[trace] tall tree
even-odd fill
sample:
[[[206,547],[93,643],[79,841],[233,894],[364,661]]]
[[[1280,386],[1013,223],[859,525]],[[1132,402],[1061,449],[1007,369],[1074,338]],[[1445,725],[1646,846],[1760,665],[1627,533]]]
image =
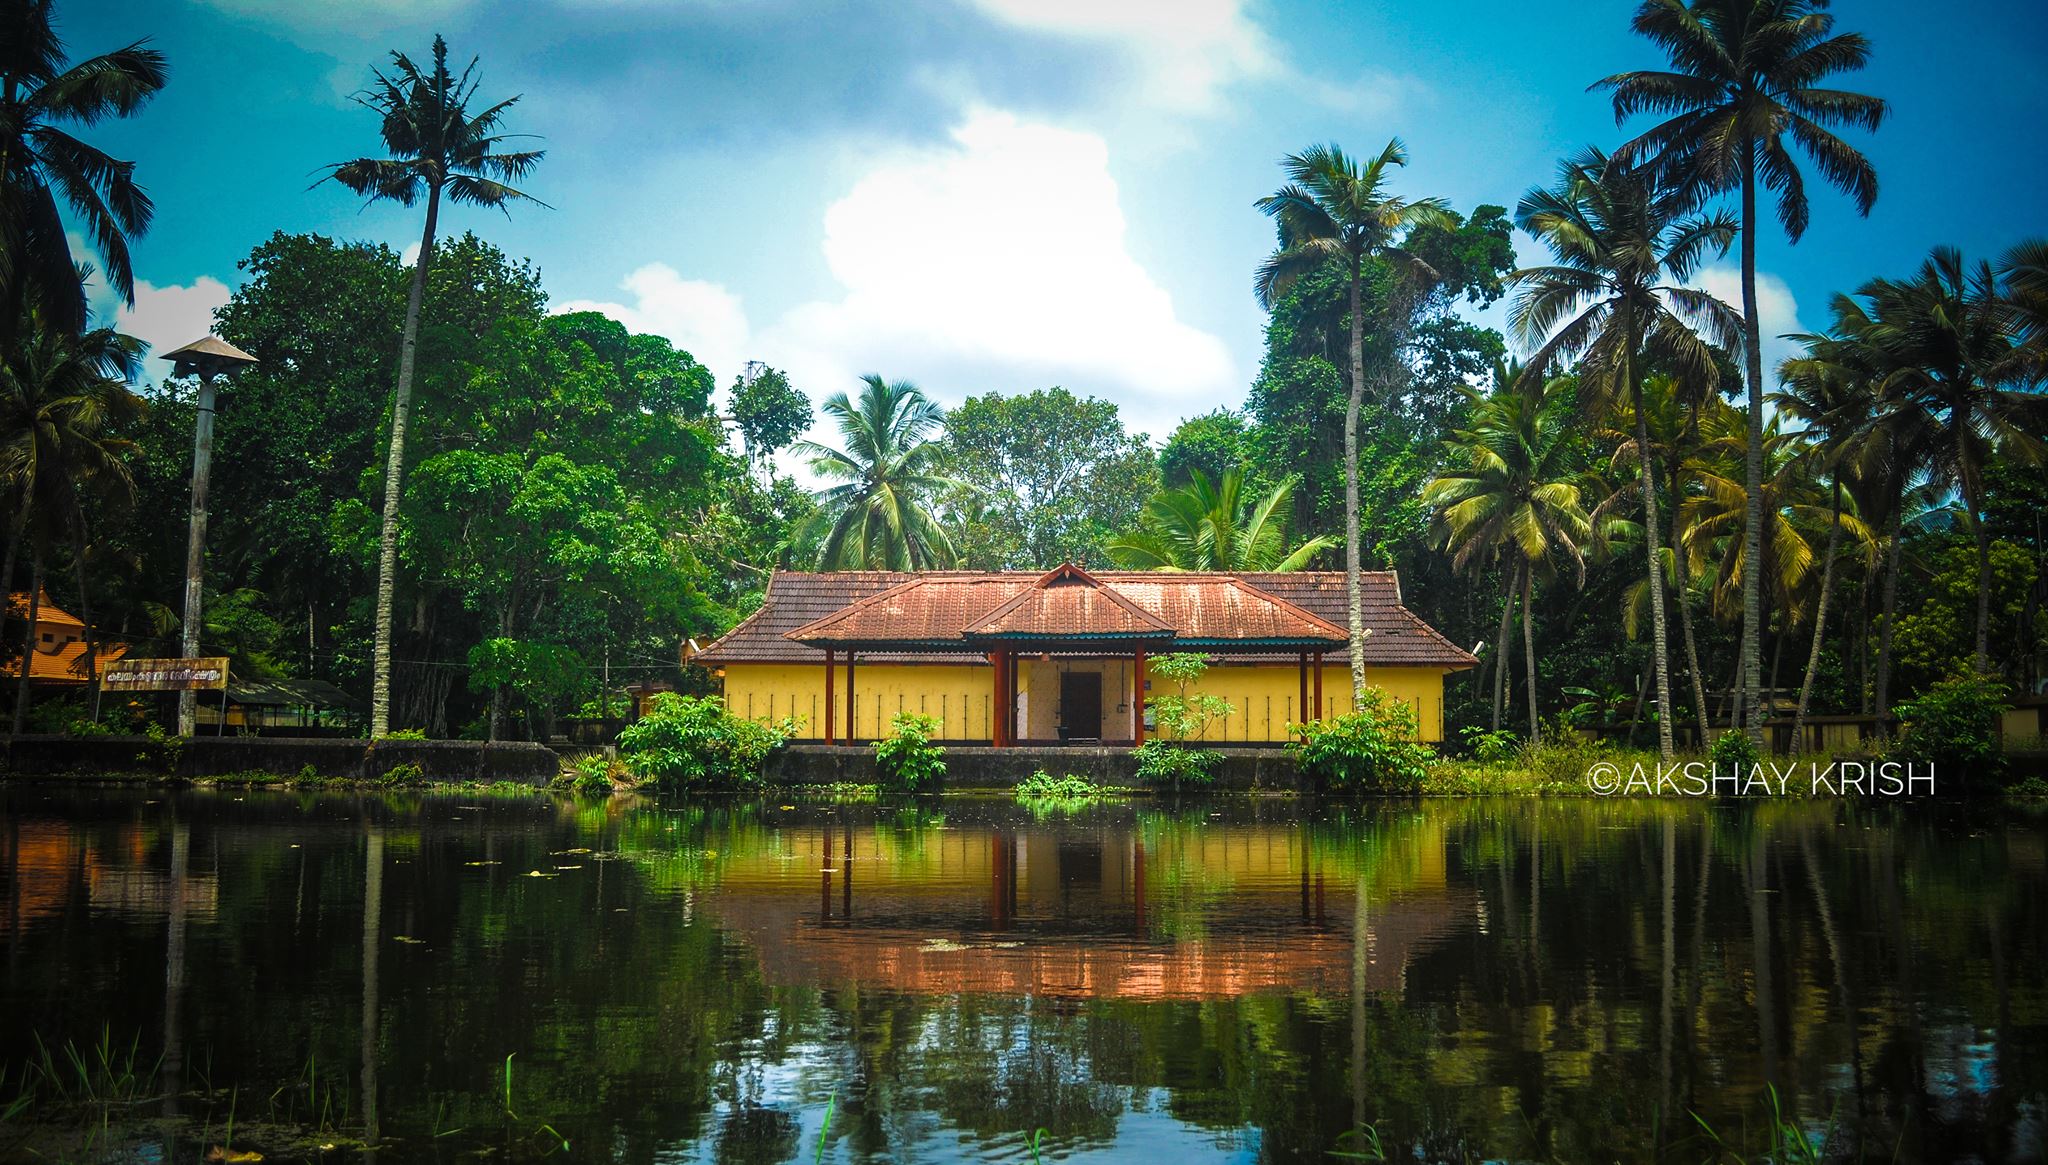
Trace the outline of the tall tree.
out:
[[[2048,431],[2048,402],[2038,394],[2015,389],[2025,366],[2019,358],[2010,314],[1988,262],[1970,266],[1954,248],[1937,247],[1910,280],[1872,280],[1857,293],[1870,303],[1873,325],[1862,331],[1883,352],[1882,408],[1926,436],[1927,468],[1934,481],[1960,491],[1976,541],[1979,577],[1974,656],[1979,671],[1987,667],[1991,576],[1991,533],[1983,521],[1985,468],[2000,453],[2037,464],[2042,458],[2041,432]]]
[[[530,173],[543,156],[543,151],[503,149],[512,137],[498,131],[516,96],[474,112],[476,58],[458,78],[448,68],[446,42],[436,35],[431,68],[423,72],[405,53],[393,52],[390,72],[378,70],[375,85],[358,96],[358,102],[379,115],[383,140],[391,157],[361,158],[332,165],[323,181],[333,180],[371,201],[388,200],[410,208],[424,197],[426,205],[420,252],[415,262],[403,329],[385,479],[379,558],[371,736],[387,736],[390,724],[392,615],[397,565],[397,531],[406,437],[418,342],[420,309],[433,256],[441,200],[503,210],[518,201],[539,201],[510,185]]]
[[[1740,325],[1730,309],[1706,292],[1683,286],[1704,259],[1726,250],[1736,227],[1725,213],[1683,217],[1649,172],[1590,148],[1561,162],[1554,186],[1529,190],[1517,208],[1517,223],[1551,249],[1556,264],[1523,269],[1512,276],[1519,287],[1510,316],[1523,344],[1535,349],[1523,376],[1540,378],[1559,359],[1582,357],[1581,382],[1593,402],[1627,400],[1635,408],[1640,490],[1642,494],[1660,750],[1668,758],[1673,749],[1666,621],[1654,467],[1638,360],[1647,349],[1665,365],[1711,386],[1718,376],[1709,342],[1734,344]]]
[[[1499,555],[1510,562],[1509,607],[1517,585],[1521,591],[1530,740],[1539,738],[1540,722],[1530,598],[1535,574],[1553,574],[1559,558],[1571,565],[1581,586],[1585,579],[1584,554],[1593,526],[1581,500],[1582,470],[1572,438],[1575,419],[1571,384],[1524,376],[1489,395],[1471,389],[1472,416],[1446,443],[1451,465],[1424,488],[1424,500],[1435,509],[1443,542],[1459,569],[1473,569]],[[1496,682],[1494,728],[1499,727],[1499,686]],[[1506,632],[1502,633],[1498,650],[1504,658]]]
[[[51,16],[53,0],[0,0],[0,337],[10,336],[24,323],[30,302],[44,327],[77,333],[88,328],[86,297],[58,204],[65,202],[90,237],[109,285],[127,304],[133,305],[133,272],[127,242],[146,233],[154,210],[150,199],[134,179],[134,163],[118,160],[73,135],[66,126],[90,127],[106,119],[131,116],[167,83],[164,56],[144,41],[70,65]]]
[[[1876,130],[1888,110],[1881,99],[1820,85],[1832,75],[1861,69],[1870,55],[1868,40],[1856,33],[1836,33],[1825,0],[1644,0],[1633,20],[1633,29],[1665,51],[1671,70],[1623,72],[1595,84],[1611,91],[1618,125],[1640,111],[1669,116],[1616,153],[1632,162],[1650,159],[1683,197],[1699,200],[1733,190],[1739,193],[1743,353],[1749,420],[1746,484],[1752,508],[1762,500],[1764,397],[1759,311],[1756,290],[1759,179],[1777,195],[1777,216],[1790,241],[1797,243],[1808,225],[1809,207],[1795,149],[1811,160],[1828,183],[1847,193],[1866,217],[1877,196],[1876,170],[1864,156],[1832,131],[1845,125]],[[1760,742],[1763,713],[1757,705],[1760,650],[1761,555],[1756,541],[1765,524],[1754,508],[1747,522],[1741,669],[1747,730]]]
[[[1255,205],[1278,222],[1278,247],[1256,274],[1255,289],[1261,305],[1270,310],[1297,281],[1332,260],[1341,260],[1348,272],[1349,396],[1344,429],[1347,605],[1354,700],[1363,701],[1365,686],[1359,507],[1358,424],[1365,391],[1363,281],[1368,257],[1392,264],[1398,278],[1412,287],[1435,279],[1436,270],[1402,246],[1408,232],[1417,226],[1448,222],[1447,206],[1440,198],[1406,199],[1387,190],[1393,168],[1408,163],[1406,148],[1395,138],[1374,158],[1360,163],[1333,144],[1314,146],[1281,162],[1289,183]],[[1397,362],[1403,336],[1391,336],[1382,357],[1390,367]],[[1405,328],[1407,312],[1397,307],[1386,316],[1396,327]],[[1413,291],[1398,300],[1413,299]]]
[[[68,544],[80,597],[79,617],[84,624],[89,687],[96,683],[97,647],[85,570],[87,500],[96,493],[120,500],[133,495],[133,481],[127,461],[133,445],[116,434],[143,406],[126,385],[141,360],[142,342],[104,327],[77,334],[32,319],[19,330],[14,343],[0,360],[0,495],[10,499],[4,567],[0,575],[10,585],[19,552],[25,547],[31,564],[30,607],[17,688],[13,732],[23,732],[29,704],[36,608],[51,551]]]
[[[845,450],[835,449],[810,440],[797,441],[791,449],[810,458],[811,470],[823,479],[839,482],[820,494],[820,511],[807,522],[799,540],[817,545],[817,564],[823,570],[862,569],[919,570],[950,567],[958,558],[950,537],[928,508],[936,498],[960,484],[943,473],[947,451],[940,436],[945,412],[909,381],[888,382],[876,374],[866,374],[858,405],[841,392],[826,399],[819,410],[839,426]]]
[[[1260,497],[1246,491],[1244,470],[1234,467],[1213,483],[1201,469],[1190,469],[1188,485],[1162,490],[1147,502],[1134,529],[1110,541],[1107,552],[1116,563],[1129,569],[1211,571],[1294,571],[1302,569],[1335,541],[1322,535],[1295,543],[1289,538],[1288,519],[1297,478],[1288,477]]]
[[[1156,458],[1143,436],[1126,432],[1115,403],[1077,396],[1062,387],[1007,397],[994,393],[969,398],[946,416],[951,471],[979,503],[978,518],[964,522],[959,549],[966,565],[987,569],[1047,569],[1067,561],[1099,566],[1107,560],[1103,542],[1133,521],[1158,484]]]

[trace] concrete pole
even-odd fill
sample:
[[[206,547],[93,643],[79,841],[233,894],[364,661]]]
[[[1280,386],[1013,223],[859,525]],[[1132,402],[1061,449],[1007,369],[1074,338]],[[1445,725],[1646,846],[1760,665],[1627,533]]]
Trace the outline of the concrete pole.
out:
[[[212,371],[203,369],[198,372],[199,386],[191,491],[181,653],[187,659],[199,655],[202,612],[202,590],[207,520],[207,494],[212,454],[215,399]],[[190,738],[196,734],[196,692],[188,689],[178,694],[178,736]]]

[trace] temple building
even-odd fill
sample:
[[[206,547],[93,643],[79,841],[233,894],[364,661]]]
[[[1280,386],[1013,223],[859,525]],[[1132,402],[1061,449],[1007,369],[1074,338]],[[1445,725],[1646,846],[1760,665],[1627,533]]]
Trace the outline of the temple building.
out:
[[[1203,739],[1220,744],[1282,743],[1289,724],[1341,715],[1350,708],[1346,587],[1342,572],[1248,573],[1092,572],[1069,563],[1049,572],[879,572],[775,573],[761,608],[693,658],[721,677],[728,708],[751,719],[799,719],[801,740],[854,743],[887,735],[892,716],[907,711],[940,718],[942,740],[1000,746],[1087,743],[1134,745],[1150,730],[1144,701],[1174,689],[1148,672],[1146,659],[1168,653],[1201,652],[1214,666],[1190,691],[1222,697],[1232,711],[1212,722]],[[1442,739],[1444,677],[1478,662],[1404,607],[1396,574],[1373,571],[1362,582],[1367,682],[1412,708],[1423,740]]]

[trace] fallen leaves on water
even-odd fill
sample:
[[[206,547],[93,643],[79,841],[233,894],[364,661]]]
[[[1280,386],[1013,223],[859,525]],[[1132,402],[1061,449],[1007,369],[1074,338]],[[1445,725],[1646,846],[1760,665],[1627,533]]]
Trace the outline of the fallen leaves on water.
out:
[[[556,876],[553,872],[544,872],[538,869],[529,872],[528,877],[535,878],[551,878]]]
[[[494,860],[478,860],[476,861],[469,861],[464,864],[467,866],[473,867],[492,866],[502,864],[501,862]]]
[[[397,935],[393,937],[393,941],[411,945],[424,945],[426,941],[407,935]]]
[[[204,1159],[210,1162],[241,1163],[261,1162],[264,1158],[262,1153],[251,1150],[237,1150],[214,1146],[207,1153]]]
[[[589,848],[580,847],[554,851],[550,851],[550,856],[559,856],[588,854],[592,852]]]

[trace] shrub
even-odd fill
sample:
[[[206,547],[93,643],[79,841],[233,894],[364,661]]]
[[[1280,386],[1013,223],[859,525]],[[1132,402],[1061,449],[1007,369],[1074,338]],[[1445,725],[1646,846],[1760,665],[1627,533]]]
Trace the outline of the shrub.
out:
[[[155,768],[166,775],[174,775],[185,747],[189,743],[188,739],[166,732],[160,724],[153,721],[145,726],[146,743],[137,756],[137,762]]]
[[[1411,792],[1419,788],[1426,774],[1431,752],[1417,741],[1417,724],[1411,708],[1375,689],[1366,689],[1358,709],[1344,716],[1289,726],[1289,732],[1301,735],[1286,746],[1297,757],[1302,773],[1322,788],[1353,792]]]
[[[411,786],[425,783],[426,773],[420,764],[413,762],[403,762],[392,767],[382,776],[381,783],[388,786]]]
[[[764,763],[799,727],[789,718],[769,725],[732,714],[719,697],[696,697],[664,692],[655,696],[645,717],[622,730],[617,745],[630,772],[667,791],[717,787],[755,787],[761,783]]]
[[[569,782],[571,788],[576,794],[602,796],[609,795],[614,789],[611,771],[614,762],[602,753],[593,753],[577,758],[571,762],[572,771]]]
[[[1177,791],[1182,785],[1207,784],[1214,779],[1213,768],[1223,760],[1221,752],[1174,741],[1154,738],[1146,741],[1134,751],[1137,761],[1136,776],[1149,783],[1170,785]]]
[[[1015,787],[1015,796],[1020,800],[1044,799],[1081,800],[1102,796],[1105,789],[1083,777],[1071,774],[1054,777],[1041,768]]]
[[[931,742],[941,727],[939,718],[902,711],[891,718],[889,736],[874,743],[878,769],[885,783],[905,792],[924,792],[936,787],[946,770],[943,748]]]
[[[1887,754],[1888,758],[1931,765],[1937,774],[1945,770],[1965,782],[1976,776],[1997,776],[2004,766],[1997,735],[1998,720],[2007,709],[2005,684],[1994,677],[1964,672],[1938,682],[1917,697],[1897,707],[1902,724],[1899,738]]]
[[[1209,694],[1190,694],[1188,689],[1208,671],[1207,659],[1197,652],[1160,655],[1147,663],[1149,673],[1176,685],[1176,694],[1151,697],[1146,703],[1153,713],[1156,735],[1136,749],[1138,778],[1154,784],[1169,784],[1177,790],[1184,784],[1205,784],[1213,780],[1213,768],[1223,759],[1220,753],[1193,744],[1213,721],[1230,713],[1229,701]]]
[[[1517,759],[1522,749],[1522,742],[1516,734],[1509,730],[1490,730],[1468,725],[1460,733],[1473,759],[1483,765],[1505,765]]]
[[[88,718],[76,718],[69,722],[66,728],[67,735],[82,737],[113,735],[115,730],[107,724]]]
[[[1716,775],[1747,775],[1761,762],[1761,756],[1754,742],[1744,731],[1731,729],[1723,732],[1715,739],[1709,751],[1709,757]]]

